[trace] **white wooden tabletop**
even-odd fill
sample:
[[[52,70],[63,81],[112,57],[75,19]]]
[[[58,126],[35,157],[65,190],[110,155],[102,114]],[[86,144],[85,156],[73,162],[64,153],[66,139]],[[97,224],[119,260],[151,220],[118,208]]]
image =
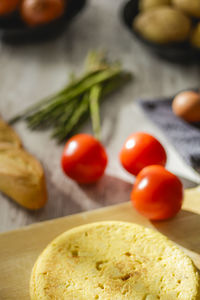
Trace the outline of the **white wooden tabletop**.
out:
[[[135,102],[137,98],[169,96],[184,88],[198,86],[200,81],[200,69],[196,64],[183,66],[164,61],[155,57],[139,44],[126,29],[120,20],[120,9],[124,1],[118,0],[91,0],[85,10],[70,26],[64,35],[56,40],[38,45],[29,45],[16,47],[0,44],[0,114],[6,120],[32,103],[56,91],[66,83],[69,74],[73,71],[80,73],[83,67],[83,61],[89,50],[94,49],[106,49],[110,57],[114,59],[121,59],[125,68],[134,73],[134,79],[132,83],[121,91],[112,96],[108,101],[104,103],[101,111],[102,117],[103,141],[106,146],[109,157],[109,164],[105,176],[95,185],[86,187],[80,186],[63,175],[60,166],[60,157],[64,146],[57,144],[49,138],[49,132],[30,132],[22,121],[14,127],[21,137],[26,148],[40,160],[44,166],[48,185],[49,199],[47,206],[37,212],[30,212],[22,208],[6,197],[0,194],[0,231],[5,231],[40,221],[59,217],[78,212],[121,202],[128,201],[132,183],[134,179],[126,174],[120,166],[118,159],[118,153],[126,137],[135,130],[142,130],[152,133],[160,139],[168,151],[168,168],[172,171],[195,180],[199,180],[199,176],[189,167],[185,164],[160,130],[151,123],[137,106]],[[91,131],[90,125],[86,124],[83,130],[89,132]]]

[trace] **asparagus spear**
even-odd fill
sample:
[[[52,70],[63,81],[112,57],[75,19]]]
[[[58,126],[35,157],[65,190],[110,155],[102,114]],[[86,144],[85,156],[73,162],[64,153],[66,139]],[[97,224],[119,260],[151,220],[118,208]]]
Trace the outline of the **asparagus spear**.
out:
[[[100,132],[101,128],[100,121],[99,104],[99,100],[101,95],[102,90],[102,86],[98,85],[95,85],[91,88],[89,96],[89,101],[91,117],[92,122],[93,130],[95,137],[99,140],[101,139]]]
[[[67,85],[60,91],[54,95],[40,101],[27,109],[22,113],[16,116],[10,120],[10,124],[16,122],[21,119],[25,119],[32,130],[43,126],[50,126],[54,128],[52,136],[61,141],[73,134],[81,125],[90,114],[91,117],[93,128],[96,137],[100,139],[100,121],[99,106],[101,102],[105,97],[105,96],[119,88],[131,80],[131,74],[127,72],[123,71],[119,63],[110,63],[106,60],[105,56],[101,53],[92,52],[87,59],[87,66],[86,73],[78,79],[72,78],[69,84]]]

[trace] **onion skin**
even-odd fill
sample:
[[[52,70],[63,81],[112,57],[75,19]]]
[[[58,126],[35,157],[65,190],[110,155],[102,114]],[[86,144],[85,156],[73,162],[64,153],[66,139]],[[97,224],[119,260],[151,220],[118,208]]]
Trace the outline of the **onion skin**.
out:
[[[200,122],[200,93],[199,93],[192,91],[185,91],[178,94],[177,94],[172,103],[172,109],[174,114],[179,117],[188,122]]]
[[[0,16],[5,16],[9,14],[10,14],[16,10],[20,2],[20,0],[1,0],[0,3]]]
[[[65,1],[63,0],[23,0],[21,4],[21,11],[20,9],[21,16],[25,23],[31,27],[39,26],[42,25],[47,24],[56,19],[57,19],[62,16],[65,10]]]

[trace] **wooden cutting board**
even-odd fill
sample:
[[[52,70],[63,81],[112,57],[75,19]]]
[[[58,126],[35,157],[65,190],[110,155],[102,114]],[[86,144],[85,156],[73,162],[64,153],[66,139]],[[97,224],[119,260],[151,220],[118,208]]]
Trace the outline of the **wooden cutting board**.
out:
[[[200,187],[185,191],[185,199],[182,211],[173,219],[163,222],[150,222],[138,214],[132,207],[131,203],[126,203],[93,211],[70,216],[29,226],[22,229],[6,233],[0,235],[0,300],[25,300],[29,299],[29,281],[31,270],[37,257],[47,244],[59,234],[66,230],[79,225],[97,221],[110,220],[117,220],[133,222],[149,227],[152,227],[166,235],[184,249],[188,255],[192,258],[197,267],[200,269]]]

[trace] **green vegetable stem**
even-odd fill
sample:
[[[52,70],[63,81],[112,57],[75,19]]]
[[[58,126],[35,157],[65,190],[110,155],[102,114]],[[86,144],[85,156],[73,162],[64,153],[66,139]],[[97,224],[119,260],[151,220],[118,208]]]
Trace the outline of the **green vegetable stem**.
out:
[[[77,132],[88,117],[91,118],[94,135],[97,139],[101,139],[101,130],[100,111],[99,107],[102,101],[105,97],[130,81],[132,77],[129,72],[122,70],[121,65],[117,62],[109,62],[106,58],[104,53],[98,52],[91,52],[88,56],[86,62],[86,71],[80,78],[76,79],[74,75],[70,78],[70,82],[61,90],[55,94],[44,99],[38,102],[21,113],[13,117],[8,123],[12,124],[20,120],[24,120],[27,122],[29,129],[36,129],[44,127],[52,127],[53,131],[52,136],[60,142],[71,136]]]

